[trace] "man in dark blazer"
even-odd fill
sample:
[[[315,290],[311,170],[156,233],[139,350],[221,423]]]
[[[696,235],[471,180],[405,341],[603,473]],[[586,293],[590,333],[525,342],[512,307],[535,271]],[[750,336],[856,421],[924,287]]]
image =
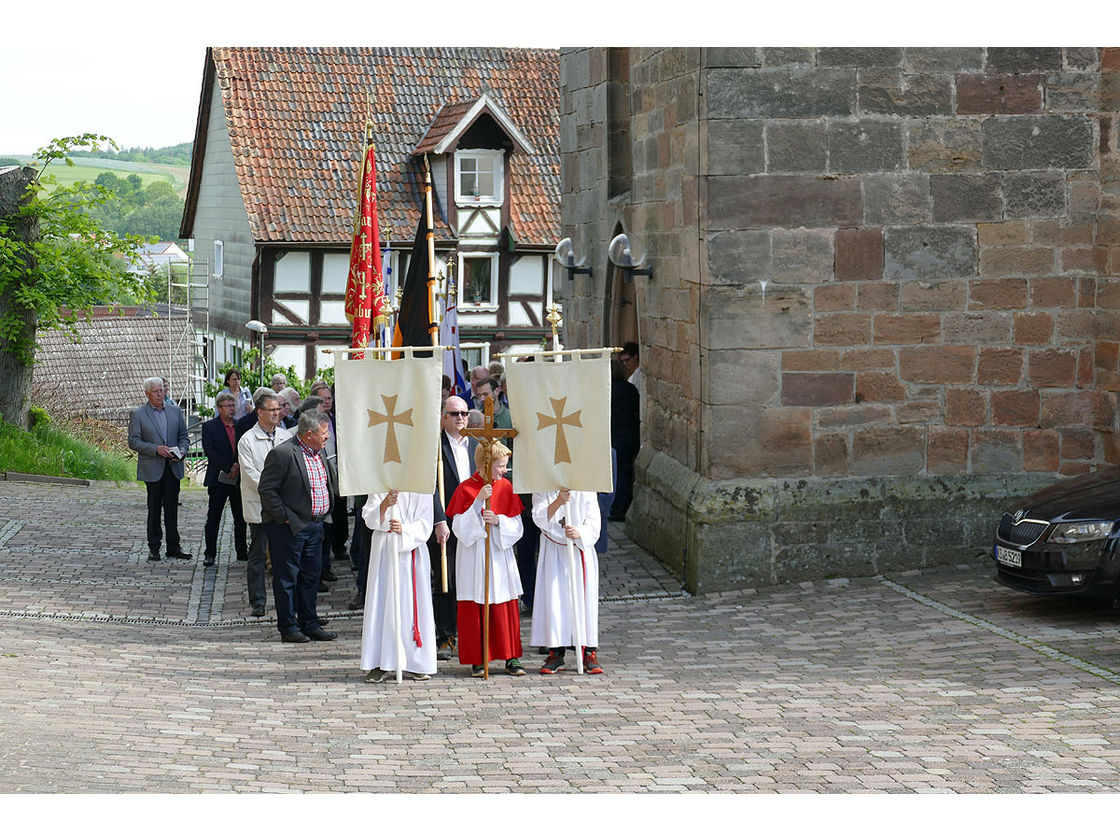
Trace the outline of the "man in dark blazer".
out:
[[[173,404],[165,404],[162,377],[150,377],[143,382],[147,403],[131,411],[128,429],[128,446],[137,452],[137,479],[145,482],[147,490],[147,540],[149,548],[148,561],[159,561],[163,535],[160,528],[160,514],[162,510],[167,536],[167,556],[171,558],[190,559],[191,555],[182,549],[177,520],[180,482],[184,474],[183,460],[189,448],[186,426],[179,408]]]
[[[477,439],[462,436],[462,431],[467,425],[468,404],[462,397],[450,396],[445,401],[441,416],[441,441],[443,476],[443,499],[439,498],[438,485],[434,507],[434,528],[428,546],[433,574],[432,589],[437,642],[437,658],[444,661],[452,659],[455,653],[457,631],[456,622],[457,608],[455,584],[455,558],[457,541],[452,533],[444,511],[445,507],[461,481],[467,480],[474,471],[474,456],[478,443]],[[440,566],[440,542],[446,542],[448,577],[448,593],[442,592],[442,576]]]
[[[207,468],[203,484],[208,489],[209,501],[205,530],[204,566],[212,566],[215,562],[218,530],[223,510],[228,499],[233,519],[236,554],[239,561],[246,561],[248,552],[246,534],[246,523],[242,512],[234,419],[235,399],[231,394],[222,394],[216,399],[217,416],[201,426],[202,447],[207,459]]]
[[[328,417],[315,409],[301,412],[295,437],[278,444],[266,457],[258,485],[262,509],[262,524],[266,533],[272,561],[274,599],[281,638],[285,642],[331,641],[338,634],[323,630],[317,612],[317,597],[321,571],[321,549],[325,522],[329,519],[338,484],[334,464],[324,456],[323,450],[330,435]]]

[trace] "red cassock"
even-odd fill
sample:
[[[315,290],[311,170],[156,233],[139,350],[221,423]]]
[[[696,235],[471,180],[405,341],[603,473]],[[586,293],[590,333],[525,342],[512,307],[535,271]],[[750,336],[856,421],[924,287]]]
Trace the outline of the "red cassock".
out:
[[[471,594],[474,587],[457,584],[457,624],[459,661],[463,664],[483,665],[482,639],[483,605]],[[511,599],[489,604],[490,629],[489,654],[491,660],[506,660],[520,657],[522,653],[518,600],[515,594]],[[523,505],[507,479],[499,479],[493,482],[493,493],[490,499],[490,507],[497,514],[516,520],[519,529]],[[477,471],[467,480],[459,484],[446,509],[448,516],[452,518],[470,510],[485,483]],[[456,563],[457,576],[471,574],[470,565],[477,564],[485,551],[481,540],[468,546],[460,540]],[[508,547],[504,551],[492,544],[492,574],[496,579],[509,574],[516,575],[516,564]]]

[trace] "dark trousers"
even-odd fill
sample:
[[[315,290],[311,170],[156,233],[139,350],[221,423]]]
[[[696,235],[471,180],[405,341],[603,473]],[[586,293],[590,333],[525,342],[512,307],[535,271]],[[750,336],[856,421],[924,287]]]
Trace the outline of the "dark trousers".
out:
[[[632,500],[635,475],[634,465],[638,452],[639,446],[622,445],[616,449],[617,461],[617,481],[615,487],[615,495],[610,512],[612,519],[624,519]]]
[[[355,524],[355,537],[357,541],[357,549],[352,555],[354,562],[356,585],[359,596],[364,602],[367,586],[367,581],[372,538],[372,530],[367,527],[359,515]]]
[[[340,558],[347,556],[347,540],[348,534],[345,498],[336,496],[333,500],[332,507],[332,522],[324,523],[324,536],[321,551],[322,557],[320,572],[324,575],[331,571],[332,561],[332,556]]]
[[[205,558],[215,558],[218,532],[223,509],[228,499],[233,519],[236,555],[239,560],[243,560],[247,557],[246,524],[243,515],[240,490],[238,486],[217,482],[207,488],[209,496],[209,503],[204,532],[205,536]]]
[[[157,481],[145,482],[147,490],[147,539],[150,552],[157,555],[160,551],[163,536],[160,525],[160,515],[162,511],[167,537],[167,551],[181,551],[181,543],[177,522],[180,481],[172,472],[170,462],[166,461],[162,477]]]
[[[258,523],[252,523],[248,525],[250,537],[246,566],[246,576],[248,599],[251,606],[265,608],[267,600],[266,573],[266,552],[268,544],[267,536],[262,525]]]
[[[455,581],[455,561],[457,541],[452,534],[446,545],[447,561],[448,593],[442,592],[442,577],[439,542],[433,536],[428,542],[432,573],[431,586],[437,644],[441,644],[449,638],[457,635],[457,605]]]
[[[523,527],[523,535],[515,545],[515,556],[523,591],[521,599],[525,607],[531,611],[534,599],[536,572],[540,538],[540,530],[532,520],[532,494],[521,494],[523,509],[521,516]]]
[[[366,496],[355,497],[354,527],[353,525],[349,553],[352,569],[356,574],[362,561],[362,532],[365,526],[361,516],[361,512],[367,498]],[[365,546],[364,560],[366,569],[368,567],[369,545],[368,541]],[[359,591],[364,593],[364,576],[359,582]]]
[[[290,633],[298,629],[306,633],[320,628],[317,607],[318,586],[321,572],[321,545],[323,537],[323,523],[313,522],[294,536],[288,524],[263,523],[272,560],[273,591],[279,632]]]

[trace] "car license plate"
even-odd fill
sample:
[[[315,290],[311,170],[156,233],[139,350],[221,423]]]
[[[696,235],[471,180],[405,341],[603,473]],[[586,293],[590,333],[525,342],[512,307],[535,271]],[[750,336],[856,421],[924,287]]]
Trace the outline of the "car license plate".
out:
[[[997,561],[1001,564],[1016,567],[1022,567],[1022,553],[1017,550],[1006,548],[1002,546],[996,546],[996,551]]]

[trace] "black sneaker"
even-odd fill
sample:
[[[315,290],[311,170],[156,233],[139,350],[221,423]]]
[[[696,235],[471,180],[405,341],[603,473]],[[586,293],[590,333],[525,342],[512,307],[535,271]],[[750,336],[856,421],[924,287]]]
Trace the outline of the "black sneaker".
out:
[[[378,683],[386,681],[389,676],[389,672],[379,668],[374,668],[365,675],[365,682],[370,683]]]
[[[526,672],[518,658],[512,658],[506,662],[506,672],[513,676],[525,676]]]
[[[560,648],[549,650],[547,658],[539,670],[542,675],[550,675],[555,674],[565,669],[564,660],[564,651]]]
[[[483,665],[471,665],[471,677],[480,678],[485,677],[485,671]]]
[[[454,658],[456,650],[454,637],[450,637],[438,645],[437,650],[437,661],[449,661]]]

